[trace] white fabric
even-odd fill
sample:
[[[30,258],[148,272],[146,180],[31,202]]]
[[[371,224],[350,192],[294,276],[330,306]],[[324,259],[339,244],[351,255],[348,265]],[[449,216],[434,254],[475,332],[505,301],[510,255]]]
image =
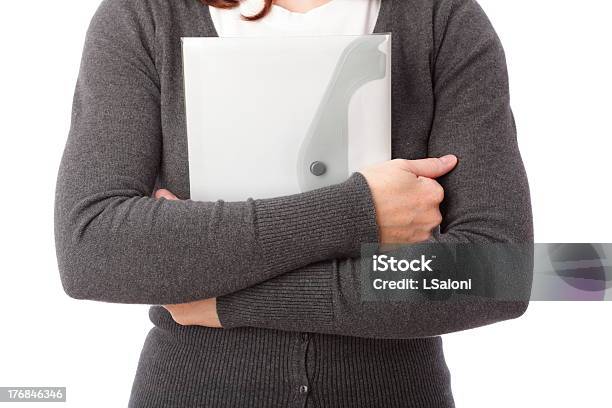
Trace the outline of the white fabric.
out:
[[[272,36],[281,35],[289,36],[312,35],[356,35],[371,34],[375,27],[381,4],[381,0],[332,0],[305,13],[292,12],[274,4],[269,15],[255,22],[243,20],[240,15],[254,15],[261,9],[264,0],[243,0],[239,8],[231,9],[221,9],[209,6],[210,12],[216,31],[220,37]]]

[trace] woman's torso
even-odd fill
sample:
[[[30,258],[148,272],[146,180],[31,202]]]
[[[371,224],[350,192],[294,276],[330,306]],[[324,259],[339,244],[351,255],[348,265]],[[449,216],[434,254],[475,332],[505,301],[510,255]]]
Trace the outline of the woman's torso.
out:
[[[162,307],[154,306],[149,313],[154,325],[145,342],[130,400],[130,407],[368,407],[453,407],[449,376],[439,338],[404,340],[378,340],[306,333],[295,333],[249,328],[226,330],[178,326]],[[383,0],[375,32],[393,32],[393,157],[409,158],[425,158],[434,107],[431,74],[431,64],[434,36],[432,24],[434,10],[430,2]],[[208,9],[197,0],[163,1],[146,1],[155,26],[149,45],[159,75],[163,140],[163,154],[158,183],[183,198],[189,198],[189,185],[182,74],[180,37],[216,36]]]

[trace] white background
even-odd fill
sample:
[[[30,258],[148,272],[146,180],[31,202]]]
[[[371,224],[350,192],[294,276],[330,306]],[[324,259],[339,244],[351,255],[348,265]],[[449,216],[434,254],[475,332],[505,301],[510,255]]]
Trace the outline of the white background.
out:
[[[146,307],[103,304],[71,300],[63,294],[55,264],[52,222],[53,197],[56,171],[69,126],[71,100],[85,31],[99,0],[30,0],[0,2],[0,140],[1,144],[0,225],[2,232],[0,287],[0,386],[68,386],[69,407],[117,407],[126,405],[142,342],[150,326]],[[513,103],[520,134],[520,143],[530,178],[534,206],[536,238],[539,242],[612,242],[610,170],[612,141],[612,78],[610,4],[604,0],[516,0],[512,1],[480,0],[504,41],[510,69]],[[533,303],[523,319],[446,337],[446,351],[458,407],[610,407],[611,328],[612,304]]]

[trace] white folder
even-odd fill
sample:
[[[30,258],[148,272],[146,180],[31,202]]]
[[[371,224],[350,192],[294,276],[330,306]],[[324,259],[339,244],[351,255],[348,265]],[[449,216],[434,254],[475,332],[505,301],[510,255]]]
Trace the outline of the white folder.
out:
[[[354,172],[368,165],[391,159],[391,34],[375,34],[360,36],[272,37],[249,38],[182,38],[191,199],[206,201],[240,201],[250,198],[268,198],[298,193],[342,182]]]

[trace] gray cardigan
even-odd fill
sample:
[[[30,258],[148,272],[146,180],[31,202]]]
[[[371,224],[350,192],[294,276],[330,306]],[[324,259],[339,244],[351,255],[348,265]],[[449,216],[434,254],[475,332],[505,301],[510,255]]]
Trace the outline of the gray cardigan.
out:
[[[361,244],[378,241],[375,212],[367,183],[358,173],[342,184],[294,196],[239,202],[190,202],[183,97],[180,37],[217,35],[206,7],[196,0],[105,0],[95,15],[88,32],[73,105],[72,126],[58,176],[55,219],[57,251],[62,282],[67,293],[74,298],[123,303],[166,304],[216,297],[223,330],[177,326],[161,306],[152,306],[150,316],[155,324],[145,344],[132,395],[131,406],[302,406],[307,400],[324,407],[453,406],[438,335],[517,317],[525,311],[526,302],[432,303],[362,303],[357,270]],[[474,0],[384,0],[375,32],[393,32],[393,157],[413,159],[453,153],[459,157],[459,167],[440,181],[445,189],[444,222],[434,242],[532,242],[532,223],[528,186],[516,140],[515,125],[509,103],[508,80],[502,46],[485,14]],[[168,188],[184,201],[175,202],[150,198],[155,186]]]

